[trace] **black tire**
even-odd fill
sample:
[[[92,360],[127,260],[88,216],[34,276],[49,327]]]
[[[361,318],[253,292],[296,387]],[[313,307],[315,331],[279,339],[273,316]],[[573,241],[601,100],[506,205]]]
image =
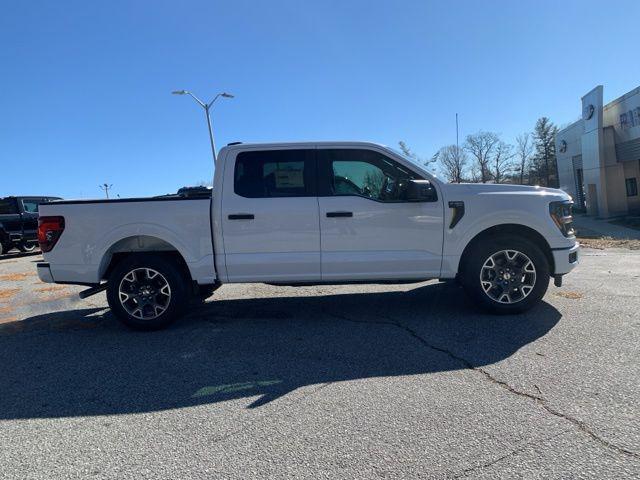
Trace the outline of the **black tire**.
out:
[[[13,249],[13,245],[10,243],[1,243],[0,241],[0,255],[7,254]]]
[[[473,301],[489,312],[497,314],[512,314],[521,313],[530,309],[542,299],[548,287],[550,278],[548,261],[545,255],[537,245],[522,237],[514,235],[502,235],[481,240],[468,251],[462,262],[461,282],[466,292]],[[529,274],[523,273],[518,264],[527,262],[521,255],[513,259],[516,264],[513,271],[508,265],[509,272],[517,271],[516,274],[509,273],[501,274],[501,267],[499,263],[492,269],[487,267],[483,272],[483,265],[493,256],[503,251],[520,252],[532,263],[535,270],[535,279]],[[491,296],[502,297],[505,302],[511,300],[510,296],[503,297],[505,293],[511,294],[511,291],[502,290],[502,285],[506,280],[502,276],[493,280],[498,287],[490,287],[493,283],[486,281],[481,281],[481,274],[490,276],[494,273],[510,277],[510,281],[516,282],[513,303],[501,303]],[[526,282],[520,283],[520,278],[527,278]],[[483,282],[489,291],[485,292]],[[524,290],[529,291],[524,297]],[[510,288],[511,284],[506,284]],[[529,290],[529,286],[534,287]]]
[[[180,317],[183,313],[189,298],[187,287],[190,283],[177,263],[167,258],[152,254],[135,254],[127,257],[117,264],[109,277],[107,291],[107,298],[110,308],[117,318],[130,328],[137,330],[156,330],[166,327]],[[160,293],[148,294],[149,289],[145,290],[146,297],[139,293],[140,300],[136,299],[134,293],[138,294],[142,289],[147,287],[159,289],[164,287],[165,282],[169,287],[169,299],[164,294],[161,301],[167,303],[156,308],[165,308],[157,316],[142,318],[132,315],[125,307],[140,310],[138,314],[144,316],[156,307],[148,305],[152,302],[156,302]],[[138,281],[136,276],[140,274],[140,270],[131,278],[130,272],[138,269],[149,269],[159,274],[161,278],[153,280],[143,279]],[[132,298],[123,303],[120,299],[120,291],[121,283],[124,288],[132,287]],[[160,285],[151,285],[155,282],[160,281]],[[124,279],[128,276],[135,281]]]
[[[35,251],[38,245],[37,243],[22,243],[18,245],[18,248],[21,252],[26,253],[30,253]]]

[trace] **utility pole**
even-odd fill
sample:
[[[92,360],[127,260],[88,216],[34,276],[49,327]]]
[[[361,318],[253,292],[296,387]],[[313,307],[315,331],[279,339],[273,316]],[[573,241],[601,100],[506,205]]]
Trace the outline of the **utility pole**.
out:
[[[459,138],[458,117],[458,113],[455,114],[456,124],[456,165],[460,165],[459,144]],[[458,183],[460,183],[460,179],[459,178]],[[461,171],[460,173],[460,178],[461,176]]]
[[[99,186],[99,188],[105,192],[107,200],[108,198],[109,200],[109,189],[111,189],[113,185],[105,183]]]
[[[459,138],[458,119],[458,113],[455,114],[456,122],[456,152],[458,152],[459,148]]]

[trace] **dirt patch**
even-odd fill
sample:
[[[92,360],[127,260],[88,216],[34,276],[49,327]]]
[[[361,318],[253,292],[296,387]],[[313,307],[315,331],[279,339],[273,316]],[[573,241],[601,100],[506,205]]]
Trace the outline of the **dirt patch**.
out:
[[[67,298],[70,299],[75,296],[70,292],[65,289],[63,290],[51,291],[43,295],[41,299],[35,301],[39,303],[50,302]]]
[[[580,299],[584,297],[581,293],[572,291],[557,291],[559,292],[554,292],[554,295],[565,298],[570,299]]]
[[[66,287],[62,286],[54,285],[52,286],[43,287],[39,288],[36,288],[35,291],[40,292],[55,292],[63,290],[66,290]]]
[[[6,274],[0,275],[0,281],[22,281],[26,279],[28,276],[34,275],[30,273],[14,273],[12,274]]]
[[[9,313],[13,312],[14,309],[12,307],[6,306],[0,306],[0,315],[8,314]]]
[[[598,249],[615,248],[626,248],[632,250],[640,250],[640,240],[619,240],[608,237],[598,237],[594,238],[590,237],[579,237],[578,240],[583,247]]]
[[[10,299],[16,296],[19,291],[20,293],[20,289],[16,288],[14,289],[0,289],[0,299]]]

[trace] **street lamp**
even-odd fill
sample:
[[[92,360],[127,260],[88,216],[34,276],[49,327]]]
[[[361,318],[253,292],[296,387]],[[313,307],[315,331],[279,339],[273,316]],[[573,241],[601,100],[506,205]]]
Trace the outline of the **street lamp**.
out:
[[[210,139],[211,147],[214,163],[215,166],[217,160],[216,155],[214,138],[212,128],[212,124],[210,114],[210,110],[215,101],[220,97],[227,98],[234,98],[234,95],[230,94],[226,92],[219,93],[215,96],[211,102],[207,103],[203,102],[196,96],[190,92],[185,90],[180,90],[176,91],[173,91],[172,94],[177,95],[188,95],[192,97],[205,111],[207,123]]]

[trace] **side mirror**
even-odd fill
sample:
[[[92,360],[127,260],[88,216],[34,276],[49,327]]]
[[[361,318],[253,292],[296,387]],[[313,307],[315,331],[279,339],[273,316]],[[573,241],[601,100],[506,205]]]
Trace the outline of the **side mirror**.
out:
[[[407,187],[407,200],[411,202],[434,202],[438,199],[436,190],[432,183],[428,180],[409,180]]]

